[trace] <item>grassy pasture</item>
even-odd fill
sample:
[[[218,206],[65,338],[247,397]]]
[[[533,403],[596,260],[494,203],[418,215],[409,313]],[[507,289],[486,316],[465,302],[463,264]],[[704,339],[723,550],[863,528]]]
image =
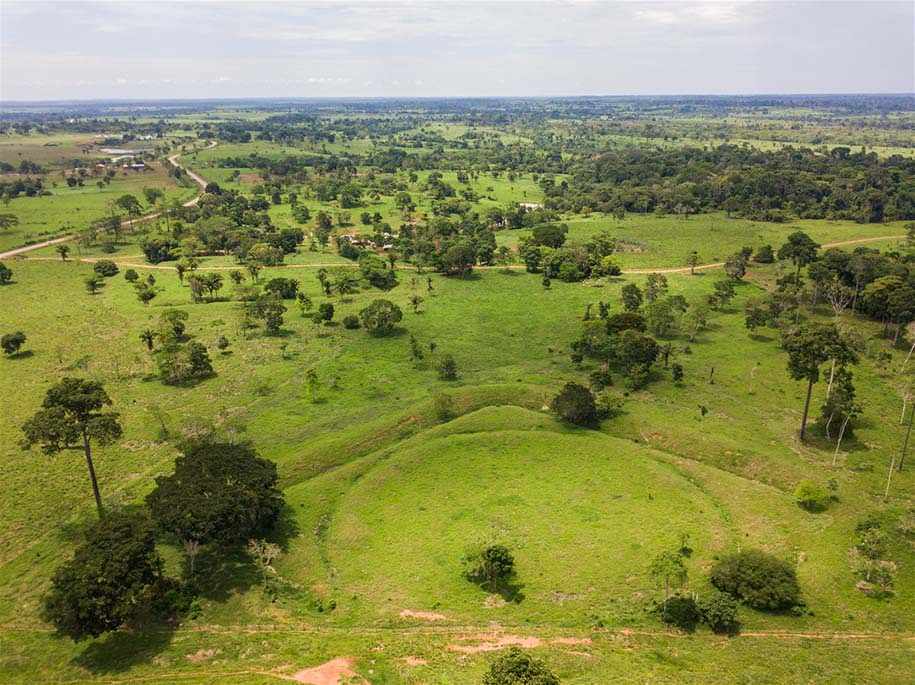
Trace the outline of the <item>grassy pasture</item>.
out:
[[[49,188],[51,195],[34,197],[22,196],[12,199],[8,205],[0,208],[0,212],[14,214],[19,218],[20,224],[0,233],[0,251],[87,227],[90,222],[105,216],[111,203],[122,195],[129,193],[135,195],[145,204],[142,193],[145,187],[159,188],[164,191],[166,200],[188,200],[196,194],[195,188],[178,186],[165,172],[160,163],[154,165],[148,172],[120,171],[110,184],[99,189],[94,178],[88,176],[83,187],[69,187],[61,178],[51,175],[46,185],[57,184]]]
[[[582,376],[566,353],[586,302],[617,301],[621,280],[599,286],[557,283],[544,292],[536,276],[486,271],[464,281],[433,276],[433,292],[419,278],[424,314],[409,312],[412,273],[400,272],[401,284],[387,296],[404,307],[404,329],[456,357],[462,377],[456,384],[437,381],[427,358],[419,366],[409,362],[406,334],[378,340],[337,326],[316,328],[290,306],[283,338],[245,337],[238,332],[233,303],[192,304],[173,272],[152,269],[164,291],[149,308],[139,304],[119,274],[95,297],[83,292],[81,281],[89,266],[25,260],[12,262],[17,282],[4,289],[3,330],[13,325],[27,331],[31,356],[5,361],[0,390],[18,398],[0,420],[6,478],[0,486],[4,552],[0,562],[0,620],[23,628],[6,634],[0,668],[14,683],[37,671],[92,680],[113,672],[156,673],[153,657],[196,682],[207,682],[209,669],[185,656],[219,648],[218,665],[227,672],[293,663],[302,667],[345,653],[394,682],[420,682],[432,673],[454,682],[471,682],[485,665],[485,654],[455,661],[449,632],[420,636],[421,625],[399,618],[401,608],[441,612],[453,624],[498,622],[512,632],[591,636],[595,619],[609,626],[655,626],[639,608],[636,593],[652,593],[643,572],[651,551],[686,529],[697,552],[691,562],[694,587],[701,588],[703,571],[714,554],[738,544],[757,545],[800,561],[799,572],[813,615],[795,618],[744,612],[746,630],[912,631],[910,594],[879,603],[857,594],[845,556],[860,512],[876,507],[899,513],[912,496],[912,475],[900,474],[887,504],[879,498],[889,453],[902,437],[893,382],[865,361],[855,373],[868,418],[838,469],[830,469],[831,451],[798,446],[794,439],[804,388],[785,379],[783,355],[772,340],[750,338],[743,330],[739,303],[755,289],[751,284],[679,360],[687,370],[685,391],[663,379],[626,400],[624,414],[597,433],[564,429],[539,410],[563,380]],[[98,469],[105,499],[112,503],[135,501],[150,489],[152,476],[167,471],[175,452],[157,437],[163,424],[172,431],[191,420],[243,421],[260,451],[277,461],[298,530],[278,568],[294,588],[272,605],[265,600],[242,560],[232,561],[218,573],[224,591],[203,601],[203,614],[160,643],[147,637],[145,658],[128,658],[131,636],[79,647],[30,631],[50,570],[66,555],[78,526],[92,517],[91,495],[79,460],[18,451],[18,427],[38,404],[47,383],[65,372],[104,379],[127,430],[119,445],[99,450]],[[619,666],[629,675],[672,679],[675,666],[701,683],[712,638],[624,637],[633,652],[620,662],[617,639],[595,632],[589,651],[599,655],[598,663],[584,662],[556,643],[542,649],[570,682],[598,682]],[[232,340],[231,354],[213,356],[219,376],[191,388],[173,389],[147,378],[152,366],[136,336],[167,305],[189,310],[192,335],[209,345],[222,333]],[[459,579],[459,555],[467,541],[496,531],[517,544],[525,597],[521,604],[487,608],[484,593]],[[885,658],[889,674],[898,674],[907,652],[905,644],[850,647],[859,658],[830,663],[831,644],[784,645],[802,667],[839,680]],[[801,477],[839,480],[839,501],[825,514],[809,515],[793,505],[790,492]],[[262,639],[257,655],[241,647],[233,627],[266,619],[286,627]],[[479,410],[435,429],[429,397],[438,391],[453,395],[459,412]],[[772,647],[748,637],[726,648],[722,669]],[[710,289],[713,276],[671,276],[671,289],[694,299]],[[262,275],[294,274],[313,298],[321,300],[312,271],[276,268]],[[915,585],[911,550],[899,547],[899,588]],[[308,401],[302,373],[315,367],[323,383],[318,404]],[[385,654],[375,655],[372,626],[396,625]],[[337,320],[380,294],[363,292],[337,304]],[[401,658],[418,651],[430,668],[407,668]],[[338,609],[316,614],[313,602],[334,599]],[[697,413],[699,403],[712,409],[704,419]],[[704,379],[714,363],[716,384]]]

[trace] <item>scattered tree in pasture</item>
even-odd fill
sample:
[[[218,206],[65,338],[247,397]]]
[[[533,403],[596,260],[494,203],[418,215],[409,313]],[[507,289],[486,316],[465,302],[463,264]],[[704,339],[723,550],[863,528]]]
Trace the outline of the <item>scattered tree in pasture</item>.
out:
[[[688,255],[686,259],[686,263],[690,270],[690,274],[694,276],[696,267],[699,265],[700,261],[699,255],[697,251],[693,250]]]
[[[55,250],[60,257],[62,261],[66,261],[70,251],[70,247],[68,245],[61,243],[56,246]]]
[[[156,335],[154,331],[150,329],[144,329],[139,335],[140,340],[146,345],[148,351],[153,351]]]
[[[710,582],[718,589],[729,594],[755,609],[767,611],[780,611],[787,610],[799,605],[801,601],[800,591],[794,567],[790,564],[760,550],[746,550],[741,552],[725,556],[714,565],[710,573]]]
[[[652,303],[668,293],[668,281],[665,275],[660,273],[650,273],[647,277],[644,293],[645,299],[648,303]],[[625,297],[624,302],[625,305]]]
[[[643,295],[641,290],[635,283],[628,283],[621,290],[621,297],[623,305],[626,311],[633,312],[638,310],[641,306],[643,299]]]
[[[104,277],[114,277],[119,271],[117,264],[110,260],[98,260],[93,266],[93,271],[98,275]]]
[[[376,299],[358,313],[364,328],[373,336],[383,336],[392,333],[398,323],[402,320],[403,316],[401,309],[391,301],[383,299]]]
[[[127,282],[133,284],[139,281],[139,276],[136,270],[131,268],[127,268],[124,273],[124,277]]]
[[[655,556],[650,563],[648,569],[649,576],[657,586],[664,588],[664,599],[670,598],[671,587],[679,588],[686,584],[688,575],[682,556],[679,552],[665,551]]]
[[[276,464],[263,458],[249,445],[204,442],[189,447],[176,459],[173,474],[156,478],[156,487],[145,499],[151,515],[160,530],[174,534],[184,544],[189,556],[191,576],[194,571],[194,556],[201,546],[209,544],[228,545],[242,542],[270,529],[275,524],[284,503],[278,484]]]
[[[94,524],[71,558],[56,570],[51,580],[51,589],[43,600],[42,617],[54,626],[58,633],[77,641],[117,630],[133,621],[164,590],[163,564],[155,548],[154,529],[147,517],[137,513],[114,512]]]
[[[443,354],[437,363],[436,367],[438,378],[445,381],[455,381],[458,377],[457,365],[453,357],[449,354]]]
[[[12,282],[13,271],[10,268],[1,262],[0,263],[0,285],[6,285]]]
[[[26,340],[25,332],[19,331],[14,332],[5,334],[0,339],[0,347],[7,356],[10,357],[18,355]]]
[[[857,358],[854,352],[842,338],[834,324],[823,324],[813,323],[804,325],[785,331],[782,336],[782,347],[788,352],[788,373],[796,380],[806,380],[808,384],[799,437],[803,441],[806,434],[806,426],[813,386],[819,379],[820,366],[831,359],[842,365],[855,362]]]
[[[778,249],[778,259],[783,260],[789,260],[796,268],[796,277],[799,277],[801,268],[812,262],[816,259],[818,250],[820,245],[812,240],[806,233],[798,231],[789,235],[786,242]]]
[[[168,385],[187,385],[196,381],[212,377],[215,373],[206,346],[194,340],[184,344],[169,339],[156,354],[156,359],[161,380]]]
[[[551,409],[565,421],[580,426],[594,426],[598,420],[598,412],[594,396],[589,389],[577,383],[569,382],[562,389],[552,400],[550,405]]]
[[[514,556],[504,544],[493,544],[469,551],[463,558],[464,574],[467,579],[493,592],[497,591],[516,574]]]
[[[112,444],[123,434],[117,413],[101,411],[113,403],[99,382],[77,378],[66,377],[47,390],[41,409],[21,427],[24,434],[23,447],[28,449],[37,444],[45,454],[56,454],[66,450],[82,450],[85,457],[92,488],[99,515],[104,514],[92,456],[91,446],[93,442],[101,446]]]

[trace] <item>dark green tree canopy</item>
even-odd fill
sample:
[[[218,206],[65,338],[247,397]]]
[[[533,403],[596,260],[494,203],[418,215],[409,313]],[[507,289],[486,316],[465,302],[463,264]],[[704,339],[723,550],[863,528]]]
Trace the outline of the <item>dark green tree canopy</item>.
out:
[[[89,637],[97,637],[106,632],[116,630],[135,617],[155,594],[156,587],[162,578],[162,563],[156,551],[153,527],[145,515],[115,512],[98,521],[89,532],[85,541],[76,550],[72,558],[57,569],[53,577],[51,588],[43,603],[43,617],[54,625],[60,633],[77,641]]]
[[[551,403],[551,409],[555,412],[564,420],[577,425],[584,426],[594,425],[597,421],[598,414],[594,396],[588,388],[576,383],[568,382]]]
[[[403,317],[402,310],[394,303],[385,299],[376,299],[358,313],[363,326],[371,335],[381,336],[390,334]]]
[[[50,454],[77,445],[84,436],[102,445],[110,444],[121,436],[122,430],[116,413],[99,411],[113,403],[100,383],[83,379],[67,377],[48,390],[41,409],[22,426],[25,437],[24,444],[26,448],[38,443],[44,452]]]
[[[146,501],[154,521],[162,530],[175,534],[179,539],[204,544],[212,542],[234,543],[246,540],[256,533],[270,528],[278,518],[283,502],[282,494],[277,487],[276,465],[271,461],[261,458],[251,446],[219,443],[204,443],[190,448],[176,459],[174,474],[156,478],[156,488],[147,496]]]

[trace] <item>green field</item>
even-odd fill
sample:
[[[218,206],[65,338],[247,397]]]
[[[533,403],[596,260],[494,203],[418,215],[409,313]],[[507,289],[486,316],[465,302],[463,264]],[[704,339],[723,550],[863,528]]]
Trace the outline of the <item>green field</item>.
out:
[[[851,367],[861,415],[839,452],[815,424],[827,392],[827,364],[812,390],[809,440],[797,437],[808,384],[790,378],[777,328],[746,329],[745,304],[770,292],[795,265],[750,263],[732,301],[709,312],[709,324],[690,337],[679,314],[673,333],[656,335],[670,358],[653,364],[650,384],[633,390],[618,368],[603,393],[619,411],[587,429],[561,421],[549,404],[568,381],[595,387],[596,360],[575,360],[573,345],[602,302],[621,313],[625,285],[646,286],[648,272],[666,269],[670,295],[682,295],[695,313],[725,274],[717,265],[744,247],[781,246],[796,231],[849,252],[861,246],[897,253],[896,272],[911,279],[909,222],[786,218],[784,224],[736,218],[714,208],[683,218],[663,213],[561,211],[571,245],[609,231],[623,275],[568,282],[525,271],[516,249],[532,229],[495,230],[496,243],[512,248],[511,264],[475,264],[467,277],[448,276],[395,254],[396,287],[382,292],[363,278],[353,292],[324,294],[319,269],[359,268],[329,245],[314,247],[317,211],[334,216],[333,234],[374,231],[359,215],[378,212],[391,229],[434,224],[432,200],[423,189],[436,158],[454,191],[471,190],[479,197],[429,242],[446,243],[461,222],[486,233],[474,213],[551,198],[536,180],[548,175],[574,192],[596,151],[642,143],[646,124],[677,137],[658,145],[709,144],[731,129],[765,150],[782,134],[800,142],[886,144],[906,135],[908,116],[835,120],[811,108],[704,117],[664,111],[602,117],[575,114],[567,102],[550,114],[387,113],[328,110],[241,144],[217,126],[257,126],[293,111],[215,104],[172,116],[139,113],[129,126],[144,127],[167,119],[169,140],[183,134],[219,144],[182,155],[182,162],[211,182],[249,198],[264,183],[282,196],[259,215],[232,214],[247,239],[266,240],[277,228],[302,228],[305,238],[280,266],[263,266],[255,283],[231,247],[194,255],[199,274],[222,273],[226,284],[213,301],[196,303],[171,261],[147,264],[140,245],[154,231],[179,241],[222,210],[215,191],[171,223],[143,221],[114,245],[76,243],[65,262],[50,245],[4,261],[14,275],[0,290],[0,333],[26,332],[25,352],[0,358],[0,461],[0,683],[310,683],[306,670],[340,658],[341,674],[374,685],[477,685],[495,657],[516,644],[545,661],[565,685],[617,683],[902,683],[911,680],[915,640],[915,474],[910,465],[886,482],[906,434],[905,411],[911,408],[911,325],[894,345],[879,317],[840,313],[801,290],[796,317],[835,324],[854,339],[860,360]],[[22,449],[22,425],[39,408],[48,388],[65,375],[102,381],[124,428],[123,437],[93,451],[104,505],[133,508],[172,470],[182,439],[210,430],[225,440],[248,441],[277,467],[285,502],[279,525],[267,535],[282,547],[269,593],[252,559],[239,547],[203,551],[193,606],[175,622],[134,624],[79,643],[57,635],[40,611],[55,569],[69,558],[97,516],[81,453],[47,454]],[[689,574],[681,593],[707,595],[710,569],[725,555],[748,549],[766,550],[795,568],[804,604],[795,611],[763,612],[741,605],[739,633],[683,632],[663,623],[651,607],[665,592],[648,571],[658,553],[678,551]],[[86,226],[121,195],[153,186],[184,202],[198,191],[164,175],[161,158],[147,175],[117,176],[109,186],[69,189],[55,170],[47,175],[48,196],[12,199],[0,213],[15,213],[21,223],[0,235],[0,251]],[[188,313],[188,337],[208,347],[216,375],[185,386],[165,386],[141,334],[172,308]],[[351,155],[360,162],[345,178],[365,190],[359,208],[315,200],[315,186],[333,175],[313,167],[295,178],[266,178],[263,169],[221,167],[220,159],[248,155]],[[276,277],[295,278],[314,305],[333,304],[332,323],[317,323],[290,299],[278,334],[246,328],[232,270],[259,287]],[[878,518],[889,532],[883,557],[896,562],[895,593],[877,599],[863,594],[850,556],[864,518]],[[517,576],[493,593],[463,577],[462,558],[471,546],[505,543],[515,556]],[[42,164],[58,165],[92,136],[56,130],[49,134],[2,134],[0,160],[28,147]],[[342,323],[378,298],[390,299],[404,314],[393,334],[377,338]],[[389,145],[418,155],[392,173],[369,166],[363,155]],[[829,507],[815,513],[799,507],[794,490],[804,479],[830,489]],[[380,176],[406,185],[417,211],[404,217],[390,193],[368,198]],[[183,577],[184,551],[163,533],[156,542],[169,576]],[[84,285],[98,259],[112,259],[121,270],[91,296]],[[154,279],[158,295],[145,306],[123,274],[129,268]],[[441,380],[436,367],[448,355],[456,361],[457,379]],[[289,192],[312,212],[308,223],[294,220]],[[705,268],[690,276],[685,261],[693,250]],[[455,168],[479,174],[464,186]],[[344,677],[316,682],[351,685]]]

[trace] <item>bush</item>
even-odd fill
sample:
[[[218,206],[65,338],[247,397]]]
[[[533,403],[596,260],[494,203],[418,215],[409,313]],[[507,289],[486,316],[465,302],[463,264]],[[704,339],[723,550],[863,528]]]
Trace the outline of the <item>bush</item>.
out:
[[[664,623],[675,626],[687,632],[693,632],[700,621],[702,616],[695,600],[691,597],[674,595],[661,602],[658,607],[659,616]]]
[[[750,550],[730,555],[718,561],[711,571],[710,580],[715,587],[741,600],[750,607],[762,610],[777,611],[787,610],[800,604],[800,590],[794,568],[788,563],[760,550]]]
[[[443,394],[436,394],[433,398],[433,410],[438,421],[443,423],[449,421],[455,417],[456,413],[453,400],[450,396]]]
[[[534,658],[517,647],[511,647],[508,651],[495,659],[490,666],[482,681],[483,685],[559,685],[560,681],[546,666],[543,662]]]
[[[128,268],[124,273],[125,280],[131,283],[135,283],[139,280],[139,276],[136,270],[132,269],[133,268]]]
[[[437,365],[438,378],[441,380],[450,381],[456,380],[458,376],[456,363],[453,357],[449,353],[442,356]]]
[[[831,500],[832,496],[825,488],[810,480],[803,480],[798,483],[794,494],[797,504],[802,508],[811,512],[817,512],[825,510],[828,506]]]
[[[598,414],[594,397],[588,388],[571,382],[566,384],[562,390],[552,401],[550,407],[556,413],[565,421],[578,425],[585,426],[593,425],[597,422]]]
[[[711,593],[701,596],[698,602],[698,608],[703,620],[714,632],[732,634],[739,630],[738,609],[738,603],[731,595],[717,591],[712,591]]]
[[[119,271],[117,266],[112,260],[99,260],[94,264],[93,269],[96,274],[103,277],[114,277]]]
[[[353,329],[358,329],[361,325],[358,316],[351,314],[344,317],[342,321],[344,328],[352,330]]]

